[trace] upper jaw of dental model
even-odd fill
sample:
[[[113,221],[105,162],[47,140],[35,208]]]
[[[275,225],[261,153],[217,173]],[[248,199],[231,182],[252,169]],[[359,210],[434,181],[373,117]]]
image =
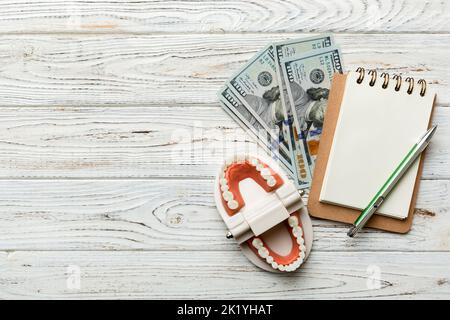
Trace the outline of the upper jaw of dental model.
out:
[[[245,205],[239,190],[239,182],[246,178],[251,178],[261,186],[266,192],[270,192],[276,189],[282,185],[283,181],[280,176],[269,167],[258,159],[253,157],[244,156],[239,158],[228,161],[224,166],[219,177],[219,183],[221,191],[222,201],[226,210],[229,215],[233,215],[237,212]]]
[[[263,242],[260,238],[256,237],[251,241],[251,245],[257,250],[258,255],[274,268],[280,271],[290,272],[295,270],[301,266],[304,261],[306,254],[306,248],[303,236],[303,230],[299,224],[299,220],[296,215],[291,215],[288,219],[288,223],[291,228],[292,235],[296,240],[296,245],[298,246],[299,252],[298,256],[288,263],[284,264],[277,262],[275,257],[271,255],[271,250],[266,247]]]

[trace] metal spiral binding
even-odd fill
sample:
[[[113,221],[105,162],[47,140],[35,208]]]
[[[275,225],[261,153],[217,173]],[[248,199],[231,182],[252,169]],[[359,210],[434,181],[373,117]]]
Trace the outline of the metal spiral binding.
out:
[[[369,85],[374,86],[377,80],[377,71],[374,69],[370,69],[367,74],[370,78]],[[415,84],[414,78],[408,76],[405,80],[408,84],[407,94],[412,94],[414,89],[414,82]],[[402,84],[402,77],[396,74],[391,78],[396,82],[394,89],[396,91],[400,91]],[[365,68],[359,67],[355,70],[360,74],[356,81],[359,85],[363,82],[365,77]],[[384,72],[380,75],[384,80],[382,86],[383,89],[387,89],[389,84],[390,77],[388,73]],[[420,96],[424,96],[426,92],[426,82],[424,79],[420,79],[417,83],[421,86],[420,92]]]

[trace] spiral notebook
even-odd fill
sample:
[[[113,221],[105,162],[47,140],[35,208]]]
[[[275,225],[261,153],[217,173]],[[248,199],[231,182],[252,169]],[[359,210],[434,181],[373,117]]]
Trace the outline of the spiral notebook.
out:
[[[308,205],[311,216],[352,223],[387,179],[410,148],[428,128],[433,107],[435,94],[427,90],[425,81],[421,80],[417,82],[412,78],[390,77],[385,73],[378,75],[374,69],[368,72],[359,67],[358,72],[350,72],[346,75],[335,74],[333,81],[321,140]],[[370,220],[368,226],[396,232],[406,232],[410,229],[421,169],[421,160],[418,160],[402,179],[391,193],[375,217]]]

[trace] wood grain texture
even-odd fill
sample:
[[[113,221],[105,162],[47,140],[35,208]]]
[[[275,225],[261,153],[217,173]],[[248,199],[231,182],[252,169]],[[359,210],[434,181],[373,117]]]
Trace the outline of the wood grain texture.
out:
[[[226,34],[102,35],[0,35],[0,105],[6,106],[57,105],[118,105],[207,104],[217,103],[216,93],[226,80],[259,50],[272,41],[278,41],[289,38],[303,37],[312,34],[284,34],[278,33],[262,34]],[[437,104],[450,106],[450,63],[447,55],[450,50],[450,34],[338,34],[335,39],[342,47],[344,65],[347,70],[355,70],[357,66],[373,67],[419,78],[425,78],[438,93]]]
[[[225,158],[239,152],[258,150],[254,140],[249,136],[217,105],[205,106],[186,105],[167,107],[102,107],[40,107],[0,108],[0,178],[25,178],[29,177],[48,178],[58,177],[85,178],[137,177],[204,178],[212,178]],[[422,177],[426,179],[450,179],[450,166],[444,164],[450,162],[450,142],[447,138],[450,134],[450,108],[438,107],[435,111],[433,121],[439,128],[429,148]]]
[[[168,299],[235,299],[239,298],[266,299],[330,299],[341,298],[376,299],[409,299],[413,298],[430,299],[439,299],[448,298],[450,294],[449,280],[450,276],[450,252],[426,253],[364,252],[357,253],[327,252],[313,252],[301,271],[290,274],[278,275],[263,271],[250,264],[239,252],[93,252],[44,252],[26,252],[0,253],[0,266],[2,273],[0,284],[0,298],[27,299],[31,298],[104,299],[110,298],[135,299],[153,298]],[[67,284],[68,278],[73,276],[74,265],[78,267],[81,275],[80,288],[68,289]],[[369,278],[373,271],[380,271],[379,280],[375,282]]]
[[[321,32],[325,31],[344,32],[448,32],[450,28],[448,22],[450,15],[450,8],[447,1],[435,0],[405,0],[401,1],[387,0],[378,1],[346,0],[335,1],[313,0],[294,1],[268,0],[198,1],[192,0],[174,1],[137,1],[133,2],[124,0],[94,1],[72,1],[8,0],[3,2],[0,11],[0,33],[74,33],[153,33],[157,32],[164,33],[184,32],[197,33],[247,32]]]
[[[178,180],[147,180],[0,180],[0,250],[152,250],[156,251],[169,250],[180,252],[186,250],[203,251],[228,250],[239,250],[236,242],[225,238],[226,228],[215,207],[213,192],[213,180]],[[401,251],[450,251],[450,181],[424,180],[421,185],[413,229],[406,236],[371,230],[363,230],[358,236],[357,241],[346,236],[347,224],[314,219],[314,251]]]

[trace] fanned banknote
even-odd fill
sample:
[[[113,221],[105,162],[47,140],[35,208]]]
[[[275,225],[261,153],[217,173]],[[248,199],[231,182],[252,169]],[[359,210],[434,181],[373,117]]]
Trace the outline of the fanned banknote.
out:
[[[311,181],[312,177],[311,169],[307,161],[307,156],[305,148],[299,147],[298,139],[295,135],[293,114],[289,100],[286,86],[281,67],[281,60],[293,58],[303,55],[310,51],[316,51],[333,45],[334,41],[331,35],[324,34],[319,36],[297,39],[292,39],[274,44],[276,69],[279,83],[282,89],[281,101],[284,108],[285,126],[288,130],[285,133],[285,138],[291,140],[292,152],[294,156],[293,162],[296,167],[296,171],[300,178],[306,181]]]
[[[332,46],[319,50],[311,51],[302,55],[284,58],[280,62],[294,121],[294,126],[296,145],[304,150],[310,173],[312,174],[322,131],[323,122],[328,100],[328,96],[332,78],[334,73],[343,73],[341,55],[339,50],[336,46]]]
[[[269,45],[258,53],[239,71],[230,80],[228,86],[236,96],[247,108],[271,136],[288,150],[292,160],[293,158],[291,141],[285,137],[286,130],[284,120],[284,110],[280,96],[281,90],[278,81],[276,70],[273,45]],[[301,179],[296,172],[297,178],[296,184],[300,189],[308,185],[310,181]]]
[[[255,139],[262,144],[264,148],[272,154],[276,159],[280,161],[289,174],[295,179],[297,179],[293,171],[290,154],[283,145],[281,145],[271,137],[260,123],[247,109],[243,104],[233,93],[228,87],[225,87],[220,90],[218,95],[224,109],[233,119]]]

